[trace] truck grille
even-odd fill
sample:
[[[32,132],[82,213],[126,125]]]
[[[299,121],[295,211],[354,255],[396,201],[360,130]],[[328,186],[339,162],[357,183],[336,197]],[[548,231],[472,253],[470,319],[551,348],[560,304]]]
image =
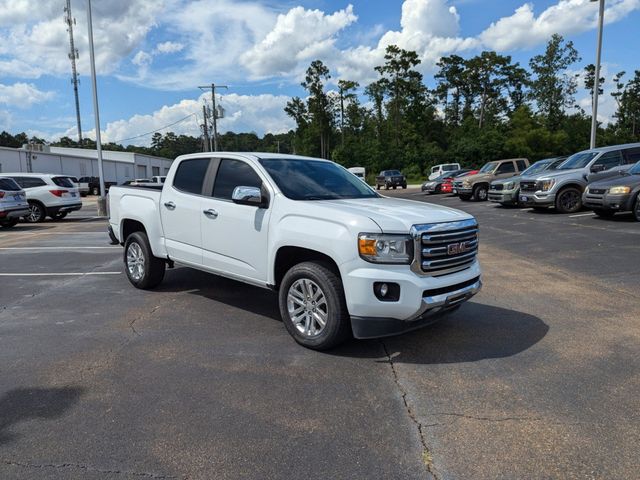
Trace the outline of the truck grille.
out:
[[[463,186],[463,182],[461,181],[457,181],[453,182],[453,187],[457,189],[461,189]]]
[[[504,187],[504,185],[502,184],[494,184],[490,185],[490,190],[498,191],[502,191]]]
[[[521,192],[534,192],[537,190],[535,181],[521,181],[520,184],[520,188]]]
[[[602,195],[606,193],[606,189],[597,189],[589,188],[589,194]]]
[[[474,219],[464,221],[422,225],[417,225],[412,229],[416,248],[416,258],[412,267],[417,273],[435,276],[450,274],[470,267],[476,259],[478,251],[478,225]]]

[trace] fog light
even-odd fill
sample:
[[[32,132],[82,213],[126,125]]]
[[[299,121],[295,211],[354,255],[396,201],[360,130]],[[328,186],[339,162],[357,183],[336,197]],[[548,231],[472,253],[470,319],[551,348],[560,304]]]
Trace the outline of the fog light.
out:
[[[400,287],[398,283],[375,282],[373,286],[373,290],[375,295],[380,301],[387,302],[394,302],[399,300],[400,294]]]

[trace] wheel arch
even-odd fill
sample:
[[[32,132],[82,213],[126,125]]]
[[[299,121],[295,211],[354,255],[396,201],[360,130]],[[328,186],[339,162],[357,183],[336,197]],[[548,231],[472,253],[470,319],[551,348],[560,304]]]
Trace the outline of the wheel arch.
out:
[[[147,234],[147,230],[142,222],[130,218],[122,219],[120,227],[120,244],[124,245],[128,236],[135,232],[140,231]]]
[[[278,289],[287,271],[295,265],[307,261],[316,261],[321,262],[327,265],[340,277],[340,271],[336,262],[328,255],[317,250],[296,246],[280,246],[277,251],[274,262],[273,271],[274,288]]]

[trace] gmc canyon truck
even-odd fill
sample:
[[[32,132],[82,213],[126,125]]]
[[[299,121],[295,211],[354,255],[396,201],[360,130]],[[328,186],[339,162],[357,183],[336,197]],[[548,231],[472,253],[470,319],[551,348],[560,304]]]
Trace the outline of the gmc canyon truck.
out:
[[[478,259],[478,224],[471,215],[457,210],[408,200],[383,197],[339,165],[327,160],[277,154],[201,153],[178,157],[173,163],[163,186],[113,186],[109,194],[109,233],[113,242],[124,246],[124,267],[129,281],[137,288],[150,289],[162,282],[166,267],[179,264],[277,291],[280,311],[285,327],[298,343],[312,349],[329,349],[352,334],[357,338],[381,337],[416,329],[455,309],[481,289],[481,273]]]

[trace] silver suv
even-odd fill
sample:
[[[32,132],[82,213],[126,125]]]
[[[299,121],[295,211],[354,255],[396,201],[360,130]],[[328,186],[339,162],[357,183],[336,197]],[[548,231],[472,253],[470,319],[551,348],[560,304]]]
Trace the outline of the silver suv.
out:
[[[585,150],[572,155],[554,171],[549,171],[530,176],[523,176],[520,182],[520,194],[519,199],[521,204],[538,209],[544,209],[554,206],[559,213],[574,213],[582,209],[582,195],[590,180],[600,180],[611,175],[617,175],[617,171],[621,166],[636,163],[640,158],[640,143],[636,143]]]
[[[26,195],[24,191],[13,179],[0,176],[0,227],[6,228],[10,228],[16,225],[21,217],[29,213],[29,206],[26,199]]]

